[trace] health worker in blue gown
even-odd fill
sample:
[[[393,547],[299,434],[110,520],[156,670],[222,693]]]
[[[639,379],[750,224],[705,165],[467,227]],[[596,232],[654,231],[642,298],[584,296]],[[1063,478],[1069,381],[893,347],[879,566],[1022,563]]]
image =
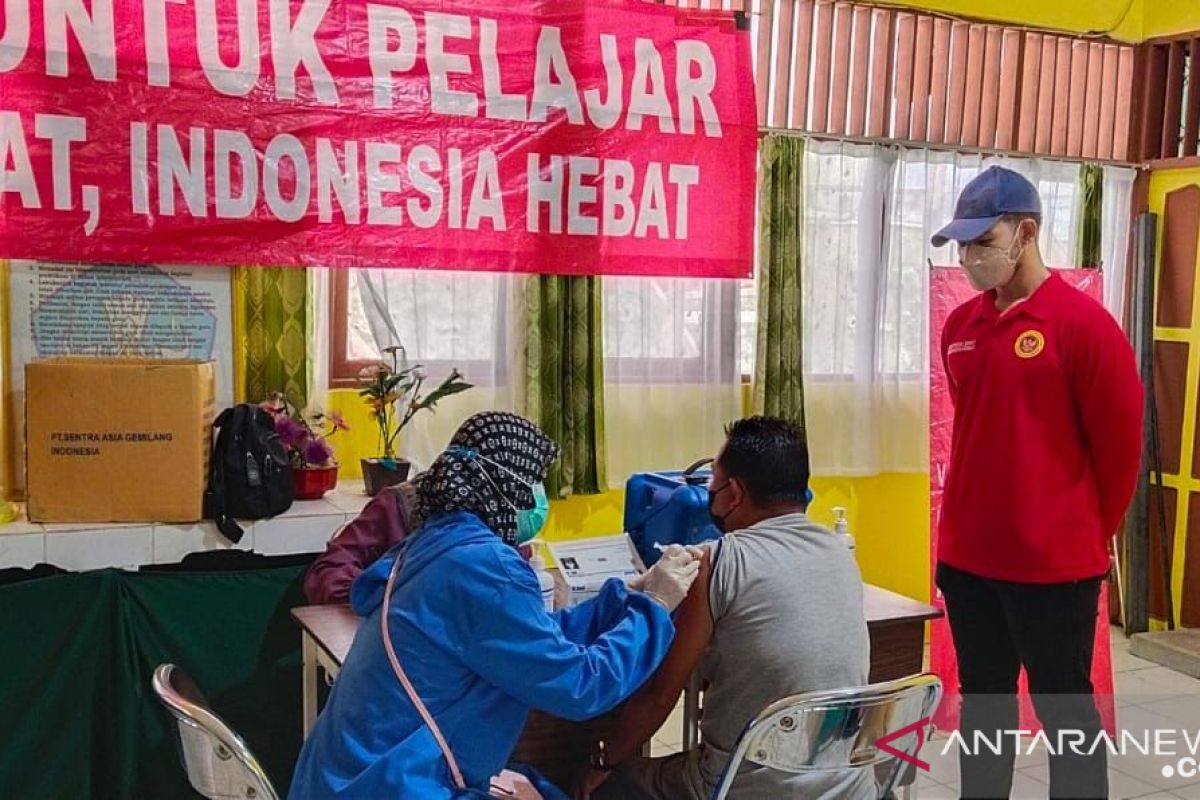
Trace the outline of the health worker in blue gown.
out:
[[[517,548],[538,533],[549,509],[542,482],[559,449],[536,425],[511,413],[487,412],[468,419],[423,477],[417,495],[423,526],[372,565],[353,583],[350,598],[361,624],[326,705],[299,756],[289,800],[408,798],[430,800],[487,796],[494,777],[505,768],[532,707],[569,720],[586,720],[611,710],[635,692],[660,665],[675,633],[670,614],[684,597],[700,565],[686,552],[664,558],[630,587],[611,579],[594,600],[552,614],[544,610],[537,576]],[[524,771],[544,797],[565,800],[565,794],[538,775]]]

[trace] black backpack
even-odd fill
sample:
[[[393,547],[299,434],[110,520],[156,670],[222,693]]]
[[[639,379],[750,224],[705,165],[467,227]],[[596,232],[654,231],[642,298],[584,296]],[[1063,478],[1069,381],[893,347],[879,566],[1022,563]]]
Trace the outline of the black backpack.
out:
[[[244,532],[235,519],[257,519],[274,516],[290,508],[295,497],[292,470],[286,451],[275,430],[273,420],[268,412],[253,404],[240,404],[221,412],[214,422],[214,428],[219,429],[210,457],[208,488],[205,495],[205,517],[214,520],[221,533],[233,543],[240,541]]]

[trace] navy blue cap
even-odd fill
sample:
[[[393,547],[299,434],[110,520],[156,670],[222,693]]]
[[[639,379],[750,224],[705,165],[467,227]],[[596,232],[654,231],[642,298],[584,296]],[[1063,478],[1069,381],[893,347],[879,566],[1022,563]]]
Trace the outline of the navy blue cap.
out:
[[[952,240],[962,243],[969,243],[981,237],[1005,215],[1015,213],[1042,213],[1041,201],[1036,188],[1027,178],[1012,170],[994,165],[985,170],[967,184],[957,201],[953,220],[934,235],[930,240],[935,247],[941,247]]]

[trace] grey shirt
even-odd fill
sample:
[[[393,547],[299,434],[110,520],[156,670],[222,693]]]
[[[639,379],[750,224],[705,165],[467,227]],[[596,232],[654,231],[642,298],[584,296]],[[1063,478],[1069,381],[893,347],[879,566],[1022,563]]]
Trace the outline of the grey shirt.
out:
[[[710,645],[699,666],[706,688],[701,722],[702,746],[689,760],[689,783],[709,790],[718,780],[742,730],[751,719],[776,700],[798,693],[865,685],[869,670],[869,638],[863,610],[863,581],[853,554],[842,540],[801,513],[770,519],[723,537],[716,553],[708,596],[715,626]],[[874,796],[872,777],[860,770],[826,776],[797,776],[745,765],[731,793],[739,800],[796,797],[848,800]]]

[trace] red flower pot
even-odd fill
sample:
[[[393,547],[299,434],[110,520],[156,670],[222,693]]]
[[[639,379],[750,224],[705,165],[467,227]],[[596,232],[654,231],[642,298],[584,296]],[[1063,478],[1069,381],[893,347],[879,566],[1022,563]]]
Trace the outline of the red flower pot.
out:
[[[338,467],[334,465],[329,467],[319,467],[293,468],[293,474],[296,500],[312,500],[319,499],[327,492],[336,487]]]

